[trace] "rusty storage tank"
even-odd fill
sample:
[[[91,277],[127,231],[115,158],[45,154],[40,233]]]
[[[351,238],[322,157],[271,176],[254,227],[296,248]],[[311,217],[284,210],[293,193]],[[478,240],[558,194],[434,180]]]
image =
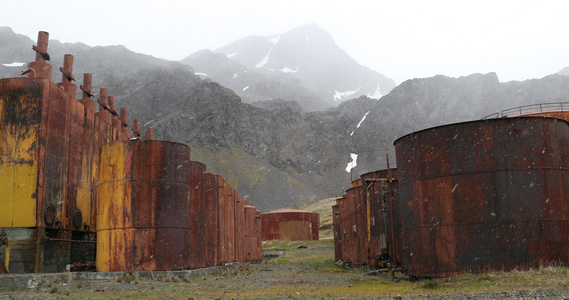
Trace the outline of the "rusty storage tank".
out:
[[[190,184],[190,149],[186,145],[172,142],[152,140],[130,140],[132,141],[115,142],[101,147],[100,155],[99,180],[97,187],[98,217],[97,240],[97,271],[118,271],[171,270],[188,268],[190,264],[190,227],[188,214],[189,210]]]
[[[335,261],[339,261],[342,260],[342,245],[341,226],[339,206],[337,203],[336,205],[332,206],[333,225],[334,239]]]
[[[533,266],[540,262],[555,261],[567,265],[569,258],[569,241],[568,206],[569,150],[569,127],[566,121],[549,118],[521,117],[493,119],[461,123],[427,129],[409,134],[395,141],[399,179],[399,186],[404,263],[409,275],[423,277],[443,277],[465,272],[480,272],[490,269],[508,269]]]
[[[190,163],[190,204],[188,213],[191,230],[190,241],[190,249],[189,249],[191,258],[190,263],[190,268],[194,269],[206,267],[206,258],[205,256],[207,252],[206,241],[206,231],[207,221],[205,211],[205,199],[203,190],[204,186],[204,176],[206,169],[206,165],[200,162],[192,161]]]
[[[394,260],[399,264],[401,263],[402,251],[400,217],[400,212],[397,187],[397,169],[380,170],[363,174],[361,178],[364,188],[366,214],[366,229],[368,249],[368,259],[367,263],[370,268],[381,268],[385,267],[387,262]],[[393,223],[391,218],[393,215]]]
[[[235,192],[227,182],[219,175],[217,175],[218,181],[219,195],[218,202],[219,200],[218,223],[218,258],[217,265],[236,262],[235,251],[235,203],[236,205],[235,196]]]
[[[51,66],[46,62],[49,57],[47,50],[48,32],[38,32],[38,45],[33,47],[36,52],[36,61],[29,63],[25,78],[6,78],[0,80],[1,109],[0,124],[1,141],[0,152],[3,158],[0,164],[0,190],[4,198],[4,206],[0,213],[0,228],[5,228],[12,252],[9,268],[12,273],[27,272],[51,272],[64,271],[67,264],[78,262],[72,259],[87,260],[90,254],[94,259],[94,245],[87,246],[80,257],[71,257],[72,243],[79,239],[83,242],[94,243],[86,240],[89,234],[78,217],[78,204],[76,200],[78,169],[74,166],[82,150],[74,147],[84,137],[81,128],[82,124],[83,106],[75,100],[73,93],[76,89],[64,73],[62,82],[57,85],[51,82]],[[70,72],[72,56],[66,55],[64,69]],[[60,86],[67,87],[67,93]]]
[[[262,226],[262,241],[274,240],[291,241],[314,240],[319,240],[319,217],[318,213],[307,211],[288,209],[283,209],[261,214]]]

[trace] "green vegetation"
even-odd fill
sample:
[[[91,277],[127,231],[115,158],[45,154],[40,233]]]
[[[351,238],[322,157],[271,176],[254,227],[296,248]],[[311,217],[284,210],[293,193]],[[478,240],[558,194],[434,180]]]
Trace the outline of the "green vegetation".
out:
[[[320,226],[319,235],[320,239],[333,239],[334,235],[333,230],[333,221],[332,206],[336,205],[336,198],[328,198],[302,208],[301,209],[308,211],[315,212],[319,214]]]

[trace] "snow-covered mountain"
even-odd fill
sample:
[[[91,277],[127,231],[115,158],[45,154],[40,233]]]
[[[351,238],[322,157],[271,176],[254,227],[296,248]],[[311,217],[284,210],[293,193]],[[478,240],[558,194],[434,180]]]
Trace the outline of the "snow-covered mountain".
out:
[[[199,51],[180,61],[192,66],[196,73],[204,78],[208,78],[232,89],[246,102],[269,100],[278,98],[291,101],[296,101],[306,110],[320,110],[338,105],[345,100],[356,98],[362,95],[377,99],[386,94],[396,85],[394,81],[366,67],[361,65],[336,45],[332,36],[315,24],[311,24],[291,30],[282,34],[267,36],[249,36],[212,51],[208,50]]]

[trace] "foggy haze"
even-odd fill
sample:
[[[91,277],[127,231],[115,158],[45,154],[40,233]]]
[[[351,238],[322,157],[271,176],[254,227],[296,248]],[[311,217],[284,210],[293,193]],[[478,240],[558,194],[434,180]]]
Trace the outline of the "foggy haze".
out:
[[[49,31],[50,38],[65,42],[81,42],[90,46],[123,45],[133,51],[171,60],[179,60],[201,49],[216,49],[246,36],[255,35],[268,36],[285,32],[293,28],[313,23],[330,33],[338,45],[359,63],[395,80],[397,84],[407,79],[429,77],[439,74],[456,77],[477,73],[496,72],[501,82],[545,77],[569,65],[569,42],[567,31],[569,20],[565,15],[567,3],[561,1],[514,1],[314,1],[194,1],[69,1],[45,1],[41,3],[29,0],[9,0],[2,2],[2,16],[0,26],[9,26],[17,33],[26,35],[36,41],[38,30]]]

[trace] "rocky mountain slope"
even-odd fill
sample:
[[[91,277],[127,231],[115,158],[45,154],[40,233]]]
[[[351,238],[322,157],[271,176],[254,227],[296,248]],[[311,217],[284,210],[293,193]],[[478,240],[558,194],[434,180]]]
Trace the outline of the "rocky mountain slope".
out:
[[[335,106],[346,100],[356,98],[362,95],[377,99],[386,94],[395,86],[394,81],[358,63],[336,45],[332,37],[314,23],[278,35],[264,36],[250,36],[236,41],[214,51],[208,50],[199,51],[180,61],[189,65],[204,78],[208,78],[232,89],[247,103],[272,99],[292,100],[298,102],[305,111],[316,111]]]
[[[156,138],[186,143],[191,146],[192,159],[206,163],[209,171],[220,174],[244,197],[248,198],[262,211],[308,204],[320,199],[341,196],[350,185],[351,181],[363,173],[386,168],[385,153],[389,153],[392,168],[395,161],[392,144],[395,139],[411,132],[434,126],[477,119],[510,107],[530,104],[568,101],[569,77],[557,74],[538,79],[500,83],[496,74],[477,74],[456,78],[441,76],[405,81],[379,100],[361,96],[323,111],[306,111],[298,102],[279,99],[245,104],[236,92],[208,79],[201,79],[189,66],[176,62],[171,62],[132,52],[122,46],[104,47],[90,47],[80,44],[63,44],[51,39],[49,50],[54,68],[53,81],[57,82],[60,75],[57,71],[65,53],[75,54],[74,74],[81,85],[82,72],[92,72],[95,87],[108,87],[109,94],[116,96],[119,107],[129,107],[129,119],[139,118],[146,127],[154,127]],[[23,67],[7,67],[12,61],[27,62],[35,59],[30,47],[36,43],[0,27],[0,77],[17,76]]]

